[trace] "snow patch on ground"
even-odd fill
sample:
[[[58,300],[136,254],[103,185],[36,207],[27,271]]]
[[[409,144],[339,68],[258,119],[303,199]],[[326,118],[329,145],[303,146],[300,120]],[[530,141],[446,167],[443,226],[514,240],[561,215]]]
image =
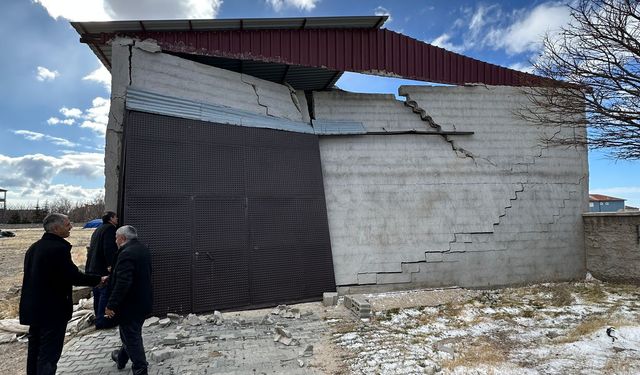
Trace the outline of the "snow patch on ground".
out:
[[[583,282],[578,283],[546,284],[484,292],[476,299],[458,304],[447,303],[439,306],[415,307],[376,312],[370,321],[360,323],[353,327],[353,331],[335,335],[334,342],[350,354],[348,361],[352,374],[556,374],[629,374],[640,373],[640,306],[637,302],[640,288],[631,286]],[[607,328],[616,326],[611,332],[612,338],[607,333]],[[385,298],[372,295],[368,298]]]

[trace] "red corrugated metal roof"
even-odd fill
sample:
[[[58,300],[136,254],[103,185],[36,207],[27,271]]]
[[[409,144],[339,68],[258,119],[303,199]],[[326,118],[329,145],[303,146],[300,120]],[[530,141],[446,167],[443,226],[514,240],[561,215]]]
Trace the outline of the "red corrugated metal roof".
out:
[[[589,196],[589,200],[594,202],[601,201],[625,201],[625,199],[619,198],[598,194],[590,194]]]
[[[348,28],[350,18],[335,17],[324,23],[310,17],[306,23],[324,25],[313,29],[299,28],[269,28],[277,19],[263,20],[250,29],[234,27],[220,30],[221,25],[204,30],[196,30],[187,23],[175,25],[173,30],[169,25],[159,24],[155,31],[151,21],[139,21],[141,26],[135,28],[131,20],[119,27],[117,23],[71,23],[81,35],[81,41],[88,43],[105,64],[110,68],[110,49],[107,42],[117,35],[156,40],[164,51],[178,53],[292,66],[309,67],[338,72],[348,71],[410,79],[429,82],[459,85],[473,83],[516,86],[531,85],[541,82],[543,78],[484,62],[443,49],[386,29],[378,29],[380,23],[369,22],[368,28],[363,26]],[[152,21],[157,23],[166,21]]]

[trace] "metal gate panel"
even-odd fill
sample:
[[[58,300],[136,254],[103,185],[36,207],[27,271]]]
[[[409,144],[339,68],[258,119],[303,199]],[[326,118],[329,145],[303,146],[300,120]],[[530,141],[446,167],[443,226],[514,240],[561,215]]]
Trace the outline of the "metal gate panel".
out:
[[[321,297],[322,292],[335,289],[318,142],[314,135],[203,122],[137,112],[127,112],[125,128],[124,184],[122,212],[123,222],[138,227],[142,240],[152,247],[154,270],[154,313],[201,311],[294,301]]]
[[[218,310],[233,307],[250,305],[249,284],[248,233],[245,208],[246,204],[244,199],[195,198],[194,203],[194,219],[193,248],[194,252],[193,295],[193,308],[195,312]]]
[[[326,214],[324,206],[324,199],[316,198],[259,198],[249,199],[249,218],[251,229],[252,250],[251,255],[251,289],[252,301],[257,304],[273,301],[292,301],[310,298],[319,298],[323,292],[335,289],[332,258],[330,250],[328,230],[323,230],[326,226]]]
[[[190,277],[192,264],[191,255],[191,219],[189,211],[189,198],[185,197],[179,198],[152,197],[135,195],[127,195],[125,199],[125,213],[124,222],[135,227],[138,231],[140,240],[150,248],[152,263],[152,282],[154,294],[153,307],[154,313],[161,314],[169,312],[184,313],[191,311],[191,292],[192,286]]]

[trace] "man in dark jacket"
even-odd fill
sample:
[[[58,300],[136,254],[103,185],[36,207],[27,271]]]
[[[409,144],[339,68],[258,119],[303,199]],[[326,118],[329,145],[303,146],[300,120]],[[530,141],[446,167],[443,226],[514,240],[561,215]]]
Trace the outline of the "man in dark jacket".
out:
[[[24,265],[24,273],[19,310],[20,324],[29,325],[27,368],[27,375],[38,374],[36,375],[55,374],[63,345],[66,326],[72,315],[72,285],[94,286],[100,283],[104,284],[107,278],[94,275],[87,275],[79,271],[71,258],[71,244],[64,239],[69,236],[72,226],[65,215],[53,213],[45,217],[43,224],[46,233],[26,251]]]
[[[111,211],[107,211],[102,217],[103,224],[94,231],[91,238],[85,269],[85,273],[103,276],[108,276],[115,264],[116,255],[118,248],[115,242],[115,235],[118,219],[117,214]],[[109,297],[109,288],[94,287],[93,290],[95,321],[95,325],[97,329],[103,329],[115,326],[115,320],[106,319],[104,315],[105,308]]]
[[[112,352],[111,357],[116,363],[118,369],[124,368],[129,359],[131,359],[133,374],[138,375],[147,374],[147,368],[148,364],[145,356],[141,331],[143,323],[147,315],[152,311],[151,260],[149,249],[137,240],[137,231],[131,226],[123,226],[116,231],[116,242],[120,248],[115,267],[110,282],[112,289],[110,297],[105,310],[105,315],[110,318],[118,317],[119,329],[122,345],[120,349]]]

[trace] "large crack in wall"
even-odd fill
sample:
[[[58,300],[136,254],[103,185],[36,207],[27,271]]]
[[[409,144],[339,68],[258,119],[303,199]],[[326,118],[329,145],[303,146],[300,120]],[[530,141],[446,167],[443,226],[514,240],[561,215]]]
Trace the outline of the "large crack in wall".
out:
[[[358,273],[358,280],[362,279],[367,281],[358,285],[377,284],[377,275],[390,275],[403,276],[407,283],[412,281],[412,274],[420,272],[420,264],[449,262],[454,263],[459,261],[458,257],[468,252],[467,247],[473,245],[475,237],[482,236],[489,236],[495,241],[495,236],[498,228],[513,208],[513,203],[519,199],[519,195],[525,192],[525,187],[528,183],[529,171],[529,166],[535,166],[536,160],[543,157],[544,148],[540,148],[538,153],[532,156],[530,161],[514,163],[509,170],[513,176],[517,174],[525,178],[515,183],[520,186],[514,191],[513,198],[509,198],[509,204],[505,206],[493,224],[493,230],[485,232],[453,232],[453,238],[448,244],[448,248],[440,251],[424,251],[424,260],[400,262],[400,272],[366,272]],[[406,98],[405,105],[418,115],[422,121],[426,122],[429,127],[440,132],[442,128],[425,109],[421,108],[417,102],[411,98],[410,94],[406,92],[399,93]],[[449,144],[458,157],[471,158],[477,166],[476,155],[461,147],[446,134],[441,134],[442,138]],[[568,197],[562,199],[562,203],[551,216],[549,224],[556,224],[562,215],[562,211],[566,208],[566,202],[572,200],[574,192],[569,192]],[[497,247],[492,250],[472,250],[476,252],[488,252],[505,251],[506,248]],[[478,158],[497,168],[497,164],[486,158]],[[575,185],[580,185],[586,176],[582,176]],[[525,168],[516,168],[515,166],[523,167]],[[355,285],[344,285],[348,287]]]

